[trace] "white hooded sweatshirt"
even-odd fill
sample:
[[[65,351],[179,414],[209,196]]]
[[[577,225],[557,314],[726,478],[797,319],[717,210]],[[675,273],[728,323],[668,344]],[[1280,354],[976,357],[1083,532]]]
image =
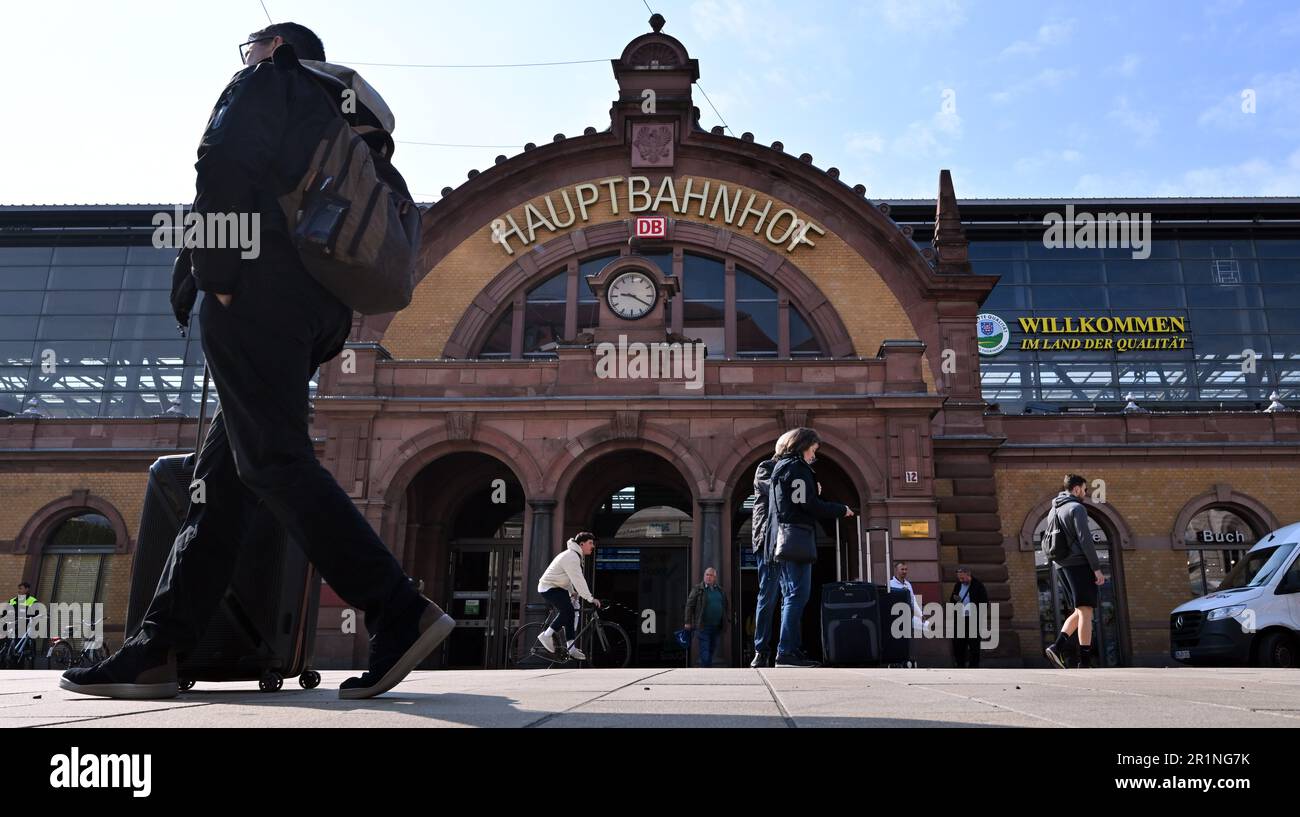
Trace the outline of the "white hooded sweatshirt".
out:
[[[542,593],[550,589],[559,588],[568,591],[571,595],[576,594],[587,601],[594,603],[595,599],[591,593],[585,580],[582,569],[582,547],[571,538],[566,544],[566,548],[553,559],[539,580],[537,590]]]

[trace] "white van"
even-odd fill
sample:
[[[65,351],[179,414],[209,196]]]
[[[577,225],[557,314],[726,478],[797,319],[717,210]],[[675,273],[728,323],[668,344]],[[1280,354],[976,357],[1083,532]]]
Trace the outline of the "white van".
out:
[[[1228,574],[1215,592],[1183,604],[1172,611],[1170,625],[1172,658],[1188,665],[1221,665],[1279,667],[1300,667],[1300,522],[1277,529],[1256,543]]]

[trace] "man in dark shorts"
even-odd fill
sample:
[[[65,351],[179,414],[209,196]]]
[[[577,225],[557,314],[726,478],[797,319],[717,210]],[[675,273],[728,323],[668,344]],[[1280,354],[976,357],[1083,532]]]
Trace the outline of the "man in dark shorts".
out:
[[[1098,589],[1105,581],[1091,535],[1084,501],[1087,495],[1088,483],[1084,477],[1072,474],[1065,477],[1063,491],[1055,497],[1051,513],[1057,514],[1059,523],[1070,543],[1070,553],[1064,560],[1057,563],[1075,608],[1073,612],[1066,620],[1056,641],[1045,650],[1046,657],[1057,667],[1065,670],[1066,664],[1061,652],[1077,629],[1080,647],[1077,668],[1090,668],[1093,650],[1092,639],[1093,611],[1097,604]]]

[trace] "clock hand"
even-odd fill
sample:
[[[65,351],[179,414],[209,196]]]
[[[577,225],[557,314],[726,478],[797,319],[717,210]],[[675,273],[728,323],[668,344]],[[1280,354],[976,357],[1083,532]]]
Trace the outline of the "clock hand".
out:
[[[638,302],[647,306],[651,306],[652,303],[644,300],[630,293],[620,293],[618,297],[623,297],[630,298]]]

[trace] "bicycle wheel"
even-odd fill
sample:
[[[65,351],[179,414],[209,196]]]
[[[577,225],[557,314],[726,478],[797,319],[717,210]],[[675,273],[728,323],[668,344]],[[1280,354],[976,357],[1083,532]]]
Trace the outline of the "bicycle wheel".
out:
[[[548,665],[546,661],[533,654],[533,648],[539,646],[537,638],[544,628],[542,622],[532,622],[518,628],[510,640],[507,651],[505,666],[510,669],[516,669],[535,668]]]
[[[630,665],[632,651],[630,639],[623,627],[615,623],[601,620],[595,627],[590,637],[590,647],[588,651],[588,659],[583,665],[596,668],[624,668]]]
[[[49,659],[51,669],[68,669],[72,663],[72,650],[70,645],[65,641],[60,641],[51,648]]]

